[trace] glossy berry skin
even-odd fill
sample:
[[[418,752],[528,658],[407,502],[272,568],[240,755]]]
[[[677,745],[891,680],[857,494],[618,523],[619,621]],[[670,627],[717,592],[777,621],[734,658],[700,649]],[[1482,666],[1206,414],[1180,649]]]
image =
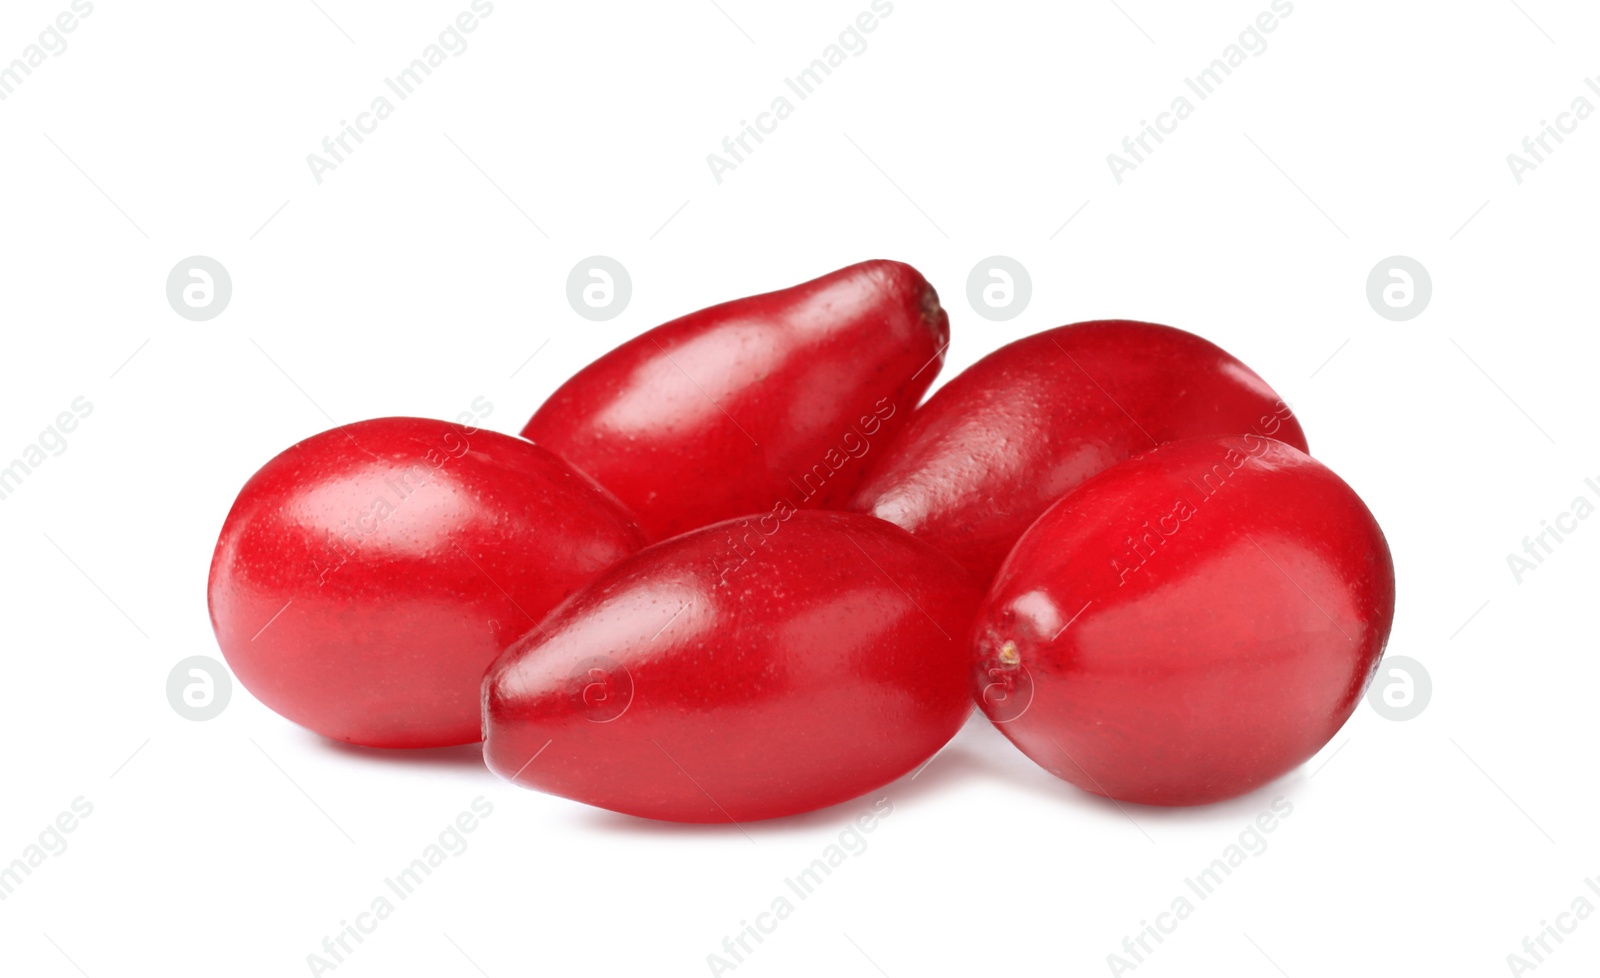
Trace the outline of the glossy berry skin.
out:
[[[1205,339],[1167,326],[1131,321],[1094,321],[1050,329],[1000,348],[951,380],[914,413],[905,433],[875,460],[847,507],[894,522],[945,551],[987,581],[1020,535],[1050,504],[1091,476],[1128,457],[1170,440],[1216,434],[1264,433],[1306,451],[1302,429],[1276,393],[1242,363]]]
[[[1291,446],[1252,434],[1171,442],[1096,475],[1050,508],[1023,536],[1000,570],[974,626],[974,688],[983,709],[1007,737],[1046,770],[1088,791],[1122,801],[1158,805],[1201,804],[1244,794],[1293,769],[1318,751],[1350,716],[1379,664],[1394,614],[1394,573],[1385,537],[1360,498],[1330,470]]]
[[[915,269],[900,262],[877,260],[856,264],[792,288],[723,303],[658,326],[612,350],[568,380],[533,416],[521,434],[563,456],[616,494],[637,515],[648,537],[658,540],[721,520],[770,510],[779,499],[806,507],[837,508],[859,482],[871,453],[877,453],[901,427],[942,366],[949,321],[933,289]]]
[[[724,522],[648,547],[578,593],[501,657],[484,680],[485,758],[494,772],[516,783],[622,813],[678,822],[729,823],[791,815],[845,801],[902,776],[930,757],[954,735],[971,711],[966,638],[980,593],[963,569],[898,528],[858,514],[799,511],[782,504],[763,517]]]
[[[499,652],[580,585],[643,545],[637,526],[614,498],[554,454],[521,439],[441,421],[385,417],[348,425],[303,440],[268,462],[243,487],[221,531],[210,570],[209,605],[218,644],[241,683],[270,709],[329,738],[375,747],[432,747],[476,742],[481,736],[478,695],[483,674]]]

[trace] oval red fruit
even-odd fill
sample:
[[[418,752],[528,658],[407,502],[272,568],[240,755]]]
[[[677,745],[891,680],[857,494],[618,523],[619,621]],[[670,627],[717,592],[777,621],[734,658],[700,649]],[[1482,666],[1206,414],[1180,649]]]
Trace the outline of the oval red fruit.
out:
[[[1337,475],[1296,449],[1271,439],[1250,435],[1195,439],[1164,445],[1093,477],[1042,515],[1007,557],[974,625],[975,688],[984,711],[1023,752],[1052,773],[1090,792],[1129,802],[1163,805],[1201,804],[1243,794],[1287,772],[1317,752],[1350,716],[1377,667],[1393,621],[1395,576],[1385,538],[1365,505]]]
[[[853,265],[798,286],[716,305],[656,327],[603,355],[557,389],[526,425],[521,435],[553,450],[606,486],[637,514],[647,536],[658,540],[723,519],[770,510],[779,499],[804,507],[836,507],[854,489],[865,469],[864,457],[900,426],[940,370],[949,322],[933,288],[908,264],[878,260]]]
[[[785,505],[762,517],[724,522],[655,545],[614,567],[569,600],[500,659],[484,680],[485,757],[493,771],[520,784],[626,814],[682,822],[740,822],[799,813],[848,800],[909,772],[949,741],[971,711],[966,636],[980,595],[967,574],[951,561],[896,527],[858,514],[799,511]]]
[[[1203,338],[1170,327],[1131,321],[1094,321],[1050,329],[1002,347],[954,378],[915,411],[902,436],[875,460],[847,507],[894,522],[945,551],[987,581],[1020,535],[1050,504],[1089,477],[1126,458],[1162,443],[1188,437],[1256,432],[1306,450],[1305,436],[1289,410],[1265,382],[1237,359]]]
[[[208,602],[219,645],[239,681],[273,711],[330,738],[377,747],[432,747],[474,742],[481,738],[479,696],[483,673],[499,652],[577,587],[642,545],[632,517],[604,490],[555,455],[521,439],[446,422],[411,418],[385,418],[347,425],[303,440],[271,460],[245,484],[225,521],[211,565]]]

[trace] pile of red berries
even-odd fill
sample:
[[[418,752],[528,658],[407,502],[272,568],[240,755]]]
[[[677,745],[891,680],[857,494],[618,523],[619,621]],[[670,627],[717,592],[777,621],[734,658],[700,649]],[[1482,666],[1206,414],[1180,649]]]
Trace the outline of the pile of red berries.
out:
[[[520,784],[635,816],[691,822],[745,821],[794,814],[848,800],[915,770],[957,733],[974,704],[1043,768],[1088,791],[1141,804],[1187,805],[1237,796],[1285,773],[1321,749],[1354,710],[1376,669],[1392,624],[1395,580],[1387,544],[1371,514],[1347,484],[1310,456],[1298,421],[1263,379],[1214,344],[1175,328],[1130,321],[1087,322],[1044,331],[992,352],[919,405],[943,363],[950,325],[931,285],[907,264],[871,260],[789,289],[712,306],[648,331],[588,365],[557,390],[516,438],[446,421],[385,417],[311,436],[268,462],[242,489],[220,534],[208,581],[211,615],[220,646],[241,683],[274,711],[329,738],[377,747],[416,748],[483,742],[489,767]]]

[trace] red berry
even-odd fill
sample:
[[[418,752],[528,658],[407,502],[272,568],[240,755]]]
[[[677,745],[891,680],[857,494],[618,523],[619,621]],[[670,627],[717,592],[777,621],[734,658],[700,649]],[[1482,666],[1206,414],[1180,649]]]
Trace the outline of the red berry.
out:
[[[642,544],[632,517],[599,486],[545,449],[506,435],[420,418],[385,418],[348,425],[303,440],[270,461],[242,488],[220,535],[210,571],[209,602],[218,643],[240,682],[275,712],[330,738],[379,747],[430,747],[475,742],[481,735],[478,693],[484,671],[496,655],[568,594]]]
[[[1302,429],[1276,394],[1251,370],[1211,342],[1172,327],[1129,321],[1099,321],[1059,327],[1016,341],[986,356],[940,389],[915,413],[903,435],[876,459],[847,508],[892,521],[940,548],[987,581],[1019,536],[1049,505],[1089,477],[1130,456],[1171,440],[1206,435],[1260,433],[1306,450]]]
[[[905,775],[943,746],[971,712],[966,638],[980,594],[963,569],[897,527],[857,514],[804,512],[782,504],[765,516],[719,523],[648,548],[601,575],[512,648],[491,669],[484,684],[485,757],[494,772],[523,785],[627,814],[683,822],[740,822],[805,812],[849,799]]]
[[[1123,801],[1163,805],[1200,804],[1243,794],[1291,770],[1318,751],[1350,716],[1377,667],[1394,617],[1394,574],[1386,539],[1362,501],[1336,474],[1296,449],[1272,439],[1247,434],[1170,443],[1112,467],[1057,502],[1025,533],[1000,570],[974,626],[976,689],[983,709],[1022,751],[1046,769],[1085,790]]]
[[[897,432],[941,368],[949,321],[932,287],[909,265],[881,260],[854,265],[791,288],[723,303],[656,327],[602,356],[560,387],[527,423],[521,435],[549,448],[599,480],[637,514],[648,537],[658,540],[723,519],[770,510],[779,499],[810,508],[840,505],[861,479],[869,452],[880,452],[890,433]]]

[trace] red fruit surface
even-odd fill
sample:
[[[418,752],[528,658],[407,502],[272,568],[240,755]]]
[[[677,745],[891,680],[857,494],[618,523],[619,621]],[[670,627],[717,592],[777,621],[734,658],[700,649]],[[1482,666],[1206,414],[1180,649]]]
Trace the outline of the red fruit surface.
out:
[[[974,625],[975,687],[982,709],[1024,753],[1052,773],[1088,791],[1122,801],[1159,805],[1195,805],[1241,795],[1284,774],[1316,753],[1350,716],[1379,664],[1394,613],[1394,572],[1384,535],[1359,497],[1330,470],[1293,447],[1254,434],[1172,442],[1113,467],[1060,500],[1027,531],[1007,558]]]
[[[376,747],[433,747],[475,742],[481,737],[479,695],[483,673],[501,651],[566,596],[643,543],[632,517],[602,488],[547,450],[510,436],[431,419],[385,418],[348,425],[303,440],[271,460],[245,484],[225,522],[212,561],[208,593],[213,626],[221,649],[241,683],[272,710],[329,738]]]
[[[1207,435],[1259,433],[1307,450],[1301,427],[1275,392],[1245,365],[1207,340],[1171,327],[1131,321],[1095,321],[1049,329],[1000,348],[951,380],[913,414],[906,431],[874,463],[846,508],[872,514],[911,530],[988,581],[1020,535],[1050,504],[1094,474],[1163,442]]]
[[[498,660],[484,681],[485,759],[497,774],[526,786],[630,815],[684,822],[739,822],[796,814],[847,800],[905,775],[944,746],[971,712],[967,636],[980,593],[962,568],[896,527],[859,514],[801,511],[781,504],[766,516],[723,522],[652,546],[608,571],[564,604]]]
[[[870,457],[898,430],[942,367],[949,322],[933,288],[908,264],[877,259],[853,265],[798,286],[716,305],[656,327],[600,357],[555,391],[524,428],[521,435],[557,452],[608,488],[636,513],[648,537],[657,540],[721,520],[770,510],[781,499],[802,507],[837,508],[856,486]]]

